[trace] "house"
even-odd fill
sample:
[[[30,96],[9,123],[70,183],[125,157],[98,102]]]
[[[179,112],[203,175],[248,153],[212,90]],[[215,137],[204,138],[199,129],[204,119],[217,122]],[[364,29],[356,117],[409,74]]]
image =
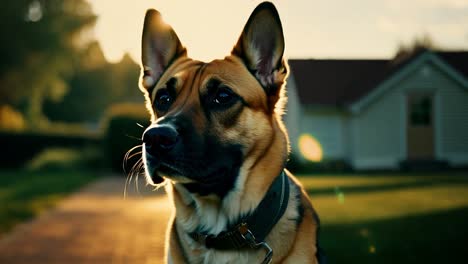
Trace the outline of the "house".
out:
[[[308,152],[317,153],[316,160],[339,160],[344,161],[356,169],[396,169],[409,162],[437,162],[455,166],[468,166],[468,52],[440,52],[424,50],[400,60],[340,60],[336,59],[318,60],[314,59],[302,60],[289,60],[291,74],[288,80],[288,105],[285,120],[290,135],[292,151],[297,156]],[[299,143],[302,135],[307,135],[313,142]]]

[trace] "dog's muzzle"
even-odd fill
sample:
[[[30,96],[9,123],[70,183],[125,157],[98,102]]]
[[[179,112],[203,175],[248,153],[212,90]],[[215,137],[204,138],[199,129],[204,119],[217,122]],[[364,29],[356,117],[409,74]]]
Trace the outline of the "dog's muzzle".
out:
[[[144,149],[146,154],[144,158],[147,172],[155,184],[161,183],[164,180],[159,176],[158,176],[156,171],[160,167],[161,159],[166,156],[170,154],[176,147],[180,142],[180,137],[178,132],[172,126],[166,125],[157,125],[149,128],[143,133],[142,140],[144,144]]]

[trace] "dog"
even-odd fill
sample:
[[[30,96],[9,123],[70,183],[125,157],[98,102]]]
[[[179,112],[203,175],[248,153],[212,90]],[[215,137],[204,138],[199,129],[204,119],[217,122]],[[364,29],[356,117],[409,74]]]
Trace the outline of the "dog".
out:
[[[171,263],[319,263],[321,256],[317,241],[319,222],[317,215],[305,191],[301,185],[285,167],[289,151],[289,141],[282,117],[285,100],[285,83],[288,73],[288,65],[283,57],[284,45],[283,31],[278,12],[272,3],[264,2],[257,6],[251,15],[230,55],[221,60],[214,60],[208,63],[191,59],[187,55],[187,51],[172,28],[164,23],[159,12],[153,9],[148,10],[145,17],[142,38],[142,70],[140,88],[143,92],[151,115],[151,124],[143,133],[142,153],[147,181],[155,186],[164,185],[175,207],[175,211],[168,226],[166,249],[166,262]]]

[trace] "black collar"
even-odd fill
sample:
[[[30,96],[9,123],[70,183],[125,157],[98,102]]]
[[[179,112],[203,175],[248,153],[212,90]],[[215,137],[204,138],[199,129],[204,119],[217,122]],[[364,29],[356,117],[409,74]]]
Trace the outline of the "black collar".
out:
[[[267,254],[266,258],[271,258],[272,254],[272,250],[265,242],[266,237],[284,213],[287,207],[289,198],[289,180],[283,169],[281,174],[276,177],[262,200],[252,214],[244,217],[233,227],[226,231],[224,231],[217,235],[213,235],[195,232],[189,234],[193,239],[203,244],[208,248],[223,250],[238,250],[244,248],[257,248],[262,247],[267,250]]]

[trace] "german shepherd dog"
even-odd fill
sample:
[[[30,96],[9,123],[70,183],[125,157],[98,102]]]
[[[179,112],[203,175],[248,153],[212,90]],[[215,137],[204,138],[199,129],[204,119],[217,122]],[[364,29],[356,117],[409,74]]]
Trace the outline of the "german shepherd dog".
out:
[[[146,13],[142,38],[142,71],[140,87],[146,97],[147,105],[152,117],[151,124],[143,133],[143,158],[147,180],[150,184],[159,185],[165,184],[167,192],[175,205],[175,212],[169,224],[166,247],[166,258],[168,263],[319,263],[320,256],[317,242],[318,218],[305,191],[300,184],[285,168],[289,150],[288,136],[281,118],[285,102],[285,81],[288,71],[288,67],[283,57],[284,41],[282,26],[277,10],[272,3],[265,2],[259,5],[252,13],[230,55],[221,60],[214,60],[208,63],[191,59],[172,28],[164,23],[159,12],[151,9]]]

